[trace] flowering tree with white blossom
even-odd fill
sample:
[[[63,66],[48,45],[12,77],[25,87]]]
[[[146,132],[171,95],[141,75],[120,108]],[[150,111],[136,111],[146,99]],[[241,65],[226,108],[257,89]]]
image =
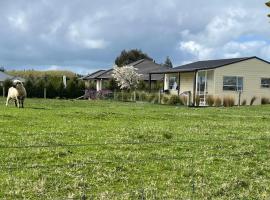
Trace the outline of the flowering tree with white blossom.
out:
[[[125,66],[121,67],[115,66],[113,70],[112,76],[116,79],[117,82],[120,89],[128,89],[128,90],[132,89],[136,89],[139,82],[139,79],[141,75],[137,73],[137,69],[132,66]]]

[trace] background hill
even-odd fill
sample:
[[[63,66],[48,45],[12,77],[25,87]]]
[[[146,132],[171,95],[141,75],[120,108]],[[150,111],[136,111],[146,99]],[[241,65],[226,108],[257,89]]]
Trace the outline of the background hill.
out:
[[[64,75],[68,77],[68,78],[72,78],[77,76],[77,74],[73,72],[69,71],[53,70],[46,71],[28,70],[20,70],[22,71],[16,70],[12,70],[10,71],[5,71],[9,74],[15,76],[17,76],[25,78],[30,78],[28,77],[36,78],[40,78],[46,76],[58,77],[62,77]]]

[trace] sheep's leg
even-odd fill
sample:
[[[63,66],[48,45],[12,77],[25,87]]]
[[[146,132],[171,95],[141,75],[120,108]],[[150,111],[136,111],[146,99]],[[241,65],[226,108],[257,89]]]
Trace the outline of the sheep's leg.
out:
[[[21,101],[21,107],[24,108],[24,98],[22,98]]]
[[[16,97],[15,100],[15,106],[19,108],[20,108],[20,105],[18,97]]]
[[[8,106],[10,98],[8,97],[7,96],[6,105],[7,106]]]

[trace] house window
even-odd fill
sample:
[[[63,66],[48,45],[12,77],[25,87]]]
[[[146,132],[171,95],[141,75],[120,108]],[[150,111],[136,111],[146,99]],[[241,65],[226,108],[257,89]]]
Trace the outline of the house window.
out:
[[[242,91],[243,89],[243,77],[233,76],[224,76],[223,79],[223,90],[226,91]]]
[[[261,87],[264,88],[270,88],[270,78],[262,78],[261,81]]]
[[[169,89],[171,89],[176,90],[177,88],[176,77],[170,77],[169,80]]]

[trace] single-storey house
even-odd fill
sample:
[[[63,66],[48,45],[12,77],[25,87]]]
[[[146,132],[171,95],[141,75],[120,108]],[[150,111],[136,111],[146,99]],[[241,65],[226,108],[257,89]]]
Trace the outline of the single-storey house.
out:
[[[261,104],[261,98],[270,98],[270,64],[268,61],[255,57],[245,57],[243,58],[239,58],[212,60],[200,61],[169,69],[152,71],[150,74],[150,78],[154,75],[159,74],[165,76],[164,81],[164,89],[171,93],[180,95],[184,93],[189,93],[191,102],[194,106],[196,97],[200,98],[200,105],[202,106],[207,105],[207,96],[219,97],[222,99],[225,97],[232,97],[235,101],[235,106],[241,101],[246,100],[248,104],[253,97],[257,97],[254,103],[256,105]]]
[[[15,80],[19,80],[23,82],[25,82],[25,79],[24,79],[20,77],[18,77],[12,76],[4,72],[0,71],[0,86],[1,86],[3,90],[2,94],[3,92],[3,96],[5,96],[5,92],[4,83],[6,80],[12,80],[10,81]]]
[[[141,74],[140,80],[149,82],[149,73],[153,71],[166,70],[170,69],[169,68],[169,67],[155,63],[154,61],[146,59],[142,59],[135,62],[129,64],[129,66],[134,66],[132,67],[136,68],[138,73]],[[99,70],[82,78],[85,82],[86,87],[89,86],[91,81],[95,81],[96,83],[96,89],[97,91],[101,91],[103,89],[102,84],[103,81],[106,81],[114,78],[112,77],[113,69],[113,68],[106,70]],[[157,81],[162,81],[164,77],[162,74],[155,74],[151,76],[151,82],[153,83]]]

